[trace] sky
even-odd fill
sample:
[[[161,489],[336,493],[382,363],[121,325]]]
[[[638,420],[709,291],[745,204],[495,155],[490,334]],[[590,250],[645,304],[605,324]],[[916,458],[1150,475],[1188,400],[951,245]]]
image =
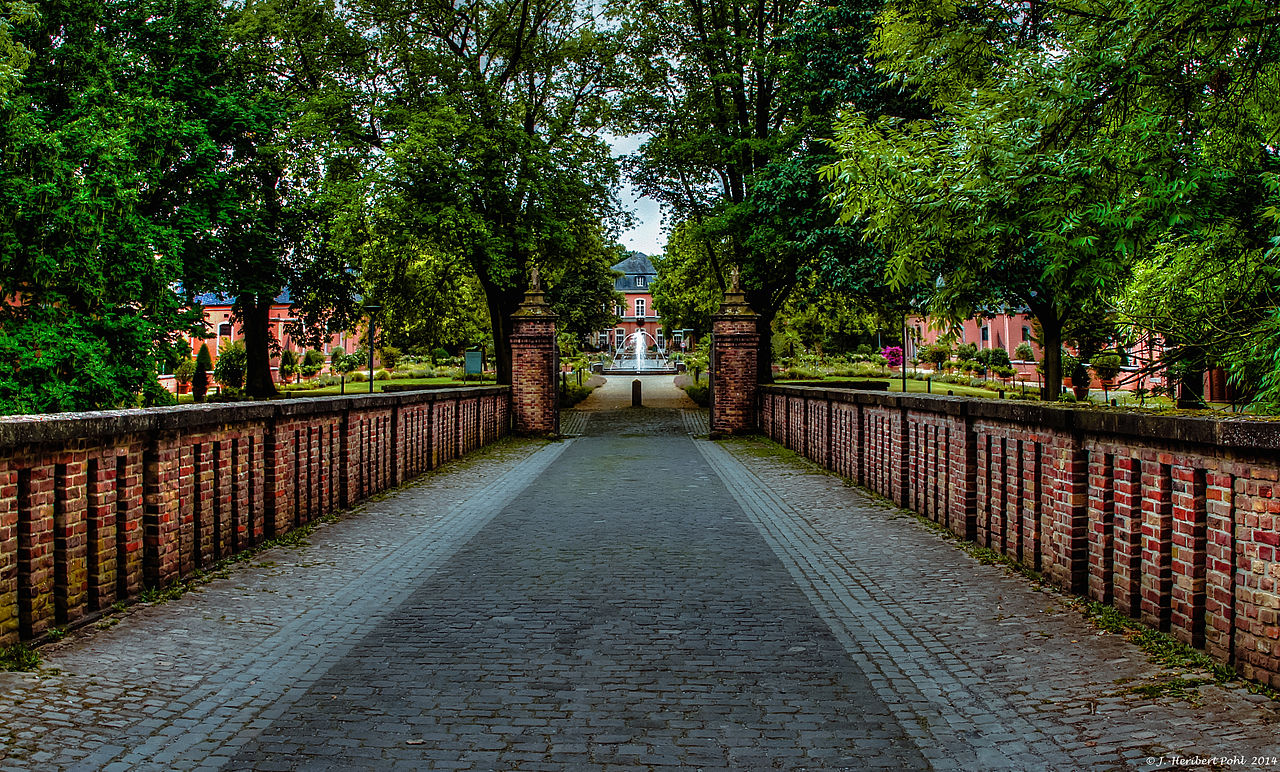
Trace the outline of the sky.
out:
[[[624,180],[620,196],[623,206],[636,216],[635,226],[621,234],[620,241],[627,249],[641,252],[647,255],[656,255],[664,253],[666,237],[661,228],[661,211],[658,203],[651,199],[639,196],[628,181]],[[642,135],[635,135],[620,137],[610,135],[606,137],[616,157],[635,152],[648,136]]]

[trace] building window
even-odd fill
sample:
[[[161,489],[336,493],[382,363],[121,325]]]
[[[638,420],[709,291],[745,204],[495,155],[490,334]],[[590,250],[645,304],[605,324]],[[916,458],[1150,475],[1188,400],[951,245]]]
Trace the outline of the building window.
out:
[[[683,340],[683,334],[682,330],[673,330],[672,337],[673,345],[679,346]]]
[[[989,335],[990,330],[988,326],[983,326],[981,329],[981,339],[983,343],[989,343],[990,338]]]
[[[623,316],[623,307],[618,304],[614,304],[614,315],[619,317]]]
[[[642,297],[635,300],[635,317],[645,317],[645,301]]]
[[[1028,326],[1022,326],[1022,342],[1031,342],[1031,328]]]
[[[624,328],[617,328],[615,332],[615,346],[620,347],[625,344],[626,333]]]
[[[644,276],[635,276],[635,287],[647,287],[647,278]]]
[[[599,333],[598,340],[598,348],[603,349],[608,346],[609,338],[608,332],[603,331]]]
[[[660,327],[656,332],[656,337],[655,337],[658,347],[664,347],[664,332]]]

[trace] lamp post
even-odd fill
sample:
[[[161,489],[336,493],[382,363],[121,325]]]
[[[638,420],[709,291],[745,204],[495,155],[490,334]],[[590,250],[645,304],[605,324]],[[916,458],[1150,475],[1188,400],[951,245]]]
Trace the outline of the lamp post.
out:
[[[904,395],[907,393],[907,370],[906,366],[907,362],[908,340],[908,316],[907,311],[903,311],[903,335],[902,342],[901,363],[902,391]]]
[[[363,307],[369,316],[369,357],[368,361],[369,371],[369,393],[374,394],[374,365],[375,317],[376,312],[382,308],[377,304],[365,304]]]

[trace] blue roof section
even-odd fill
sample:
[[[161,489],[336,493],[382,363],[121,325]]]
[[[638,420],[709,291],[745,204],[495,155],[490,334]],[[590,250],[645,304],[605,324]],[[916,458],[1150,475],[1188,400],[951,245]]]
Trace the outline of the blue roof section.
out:
[[[615,290],[620,292],[633,291],[648,291],[653,278],[657,277],[657,272],[648,256],[639,252],[631,252],[626,259],[613,265],[612,269],[623,274],[615,279]],[[645,277],[644,285],[638,285],[636,279],[641,276]]]
[[[228,306],[233,305],[235,298],[233,296],[222,293],[206,293],[197,295],[193,299],[193,303],[206,307],[211,306]],[[289,289],[286,287],[276,298],[274,302],[280,305],[291,305],[292,301]]]

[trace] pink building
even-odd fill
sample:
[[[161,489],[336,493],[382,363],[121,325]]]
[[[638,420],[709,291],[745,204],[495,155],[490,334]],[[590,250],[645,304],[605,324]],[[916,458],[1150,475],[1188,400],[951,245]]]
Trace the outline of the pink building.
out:
[[[951,345],[968,343],[977,345],[979,349],[1004,348],[1010,355],[1018,380],[1033,384],[1039,384],[1042,377],[1035,367],[1043,358],[1043,350],[1037,341],[1033,340],[1034,318],[1029,312],[1007,312],[965,320],[955,332],[956,336]],[[1161,373],[1142,374],[1138,371],[1143,365],[1157,360],[1164,348],[1148,334],[1130,346],[1121,348],[1123,366],[1114,386],[1109,388],[1130,389],[1164,387],[1167,381]],[[929,317],[909,317],[907,322],[911,339],[908,349],[908,358],[914,357],[921,348],[938,343],[953,333],[951,329],[932,329]],[[1219,378],[1211,378],[1207,382],[1206,398],[1221,399],[1224,392]],[[1016,349],[1024,342],[1030,344],[1036,361],[1020,361],[1015,356]],[[1092,389],[1102,389],[1102,385],[1095,377],[1090,385]]]
[[[235,298],[217,293],[209,293],[195,296],[194,303],[202,307],[204,314],[204,324],[209,336],[205,338],[188,336],[191,354],[194,359],[202,344],[207,344],[214,364],[223,344],[230,341],[243,340],[244,336],[241,325],[233,320],[232,306]],[[295,351],[301,354],[307,347],[293,340],[287,331],[287,325],[295,320],[291,313],[291,298],[286,288],[276,299],[269,312],[269,329],[282,349]],[[358,331],[354,333],[337,333],[330,336],[321,349],[328,357],[336,348],[351,354],[359,347],[364,332]],[[177,391],[177,384],[171,375],[160,375],[160,383],[171,391]],[[272,363],[273,377],[279,383],[277,357]]]
[[[638,252],[632,252],[626,259],[612,266],[613,270],[621,274],[615,281],[615,290],[624,296],[622,303],[613,308],[619,320],[612,329],[598,331],[593,342],[598,350],[613,350],[639,329],[654,337],[659,346],[677,348],[682,346],[683,331],[672,331],[672,341],[665,340],[662,324],[654,307],[651,286],[658,274],[648,256]]]
[[[1012,359],[1015,349],[1025,341],[1032,346],[1037,360],[1041,359],[1042,352],[1038,343],[1032,340],[1034,319],[1028,312],[996,314],[992,316],[967,319],[960,327],[955,344],[971,343],[977,345],[979,349],[1002,348],[1009,352]],[[929,317],[909,317],[907,322],[911,339],[908,349],[908,358],[914,356],[919,348],[937,343],[952,331],[931,328]]]

